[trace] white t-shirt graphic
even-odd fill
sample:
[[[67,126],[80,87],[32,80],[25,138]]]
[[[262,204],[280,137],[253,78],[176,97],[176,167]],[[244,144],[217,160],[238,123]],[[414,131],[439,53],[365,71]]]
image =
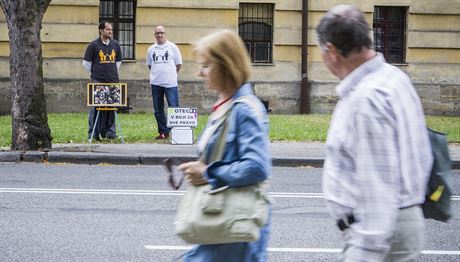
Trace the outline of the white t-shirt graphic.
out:
[[[182,58],[179,50],[177,46],[171,42],[167,41],[160,45],[156,43],[152,45],[148,48],[147,55],[147,65],[151,67],[150,72],[150,84],[165,87],[174,87],[178,86],[178,76],[176,70],[176,65],[182,64]]]

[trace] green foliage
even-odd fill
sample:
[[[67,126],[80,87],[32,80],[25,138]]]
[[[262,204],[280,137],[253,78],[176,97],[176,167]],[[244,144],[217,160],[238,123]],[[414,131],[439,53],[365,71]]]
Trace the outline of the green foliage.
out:
[[[329,115],[317,115],[314,114],[310,115],[270,115],[270,139],[274,141],[325,141],[331,116]]]
[[[427,126],[432,129],[439,132],[447,133],[448,137],[448,141],[452,143],[460,143],[460,118],[459,116],[453,117],[455,116],[427,116],[426,118]]]
[[[51,130],[51,134],[53,138],[53,143],[79,143],[86,142],[87,132],[87,114],[79,113],[70,113],[60,114],[52,113],[48,115],[48,124]]]
[[[270,115],[270,137],[271,141],[325,141],[331,116],[329,115]],[[53,113],[48,115],[48,123],[52,131],[53,143],[87,143],[87,113],[63,113],[57,114]],[[157,134],[157,129],[156,122],[152,113],[137,113],[133,114],[119,114],[122,130],[126,143],[168,143],[165,141],[157,142],[154,138]],[[460,143],[460,117],[434,116],[427,116],[427,123],[429,127],[435,130],[447,133],[450,142]],[[11,143],[11,116],[0,116],[0,147],[9,147]],[[198,119],[198,127],[194,129],[194,135],[195,139],[199,136],[206,124],[208,115],[200,115]],[[119,141],[109,140],[103,140],[97,143],[119,143]]]
[[[11,125],[11,115],[8,115],[4,116],[0,116],[0,148],[4,147],[8,147],[9,148],[11,144],[12,134]]]

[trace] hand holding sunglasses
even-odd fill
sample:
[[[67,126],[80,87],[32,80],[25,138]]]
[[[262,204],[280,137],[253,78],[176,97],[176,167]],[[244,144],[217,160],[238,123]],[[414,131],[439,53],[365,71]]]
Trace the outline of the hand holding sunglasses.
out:
[[[184,180],[184,173],[179,174],[177,175],[178,171],[176,165],[175,166],[175,161],[171,158],[167,158],[163,160],[163,162],[168,173],[169,174],[168,181],[170,185],[173,189],[178,190],[181,186]],[[180,176],[180,179],[177,183],[175,177],[175,176]]]

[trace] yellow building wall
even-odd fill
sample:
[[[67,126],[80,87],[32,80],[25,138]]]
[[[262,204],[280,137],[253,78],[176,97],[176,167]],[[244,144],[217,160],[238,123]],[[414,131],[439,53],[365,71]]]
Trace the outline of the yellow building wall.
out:
[[[136,17],[136,60],[144,60],[148,47],[155,42],[154,29],[157,25],[161,25],[165,26],[168,39],[178,45],[181,51],[184,61],[188,61],[193,60],[190,50],[193,43],[201,37],[218,29],[234,29],[238,19],[236,10],[223,9],[221,10],[201,9],[184,9],[166,8],[144,7],[138,7]]]
[[[136,60],[140,61],[145,59],[145,55],[148,47],[155,41],[153,33],[155,25],[165,25],[169,40],[179,45],[179,47],[183,56],[185,72],[182,72],[182,79],[187,80],[195,80],[195,66],[194,58],[191,53],[192,44],[202,37],[210,33],[220,29],[230,29],[237,32],[238,28],[238,8],[239,6],[237,1],[224,1],[210,1],[208,4],[212,6],[218,6],[222,9],[196,8],[192,8],[178,9],[173,7],[181,4],[182,1],[166,4],[166,7],[156,1],[154,2],[138,4],[136,19],[137,19],[136,34]],[[284,10],[276,10],[274,16],[274,32],[274,47],[273,54],[274,62],[273,67],[281,67],[281,71],[285,68],[290,70],[290,68],[279,62],[292,62],[298,65],[301,58],[300,48],[301,40],[301,14],[300,10],[289,10],[296,1],[285,1]],[[270,75],[269,80],[278,81],[279,75]],[[254,79],[265,79],[259,74],[253,74]],[[301,78],[297,75],[293,78],[297,80]],[[190,75],[186,72],[192,72]],[[299,69],[294,72],[298,73]]]
[[[186,61],[193,61],[190,45],[200,37],[218,29],[228,28],[237,31],[239,1],[229,0],[225,1],[215,0],[139,0],[136,12],[136,61],[142,61],[149,45],[154,42],[153,29],[155,25],[161,24],[167,27],[169,39],[179,45]],[[460,40],[460,1],[456,0],[424,1],[406,0],[360,0],[352,2],[366,12],[366,19],[371,25],[374,5],[409,6],[406,63],[441,63],[456,64],[459,56]],[[87,43],[97,37],[97,27],[99,11],[99,0],[53,0],[45,14],[41,34],[44,58],[81,58]],[[249,0],[244,3],[275,3],[273,65],[277,67],[277,62],[287,62],[300,63],[301,25],[301,0]],[[316,46],[315,28],[323,14],[334,5],[344,3],[339,0],[324,1],[320,0],[311,0],[309,4],[309,47]],[[8,31],[3,13],[0,13],[0,57],[9,57]],[[309,55],[309,62],[317,63],[318,50],[314,47]],[[6,76],[3,72],[0,76]]]
[[[10,53],[9,42],[0,42],[0,57],[8,57]]]
[[[239,3],[275,3],[273,45],[273,63],[268,65],[255,65],[251,80],[263,82],[285,82],[298,83],[300,79],[302,20],[301,14],[302,0],[247,0],[243,1],[227,0],[138,0],[136,10],[135,61],[124,61],[119,77],[126,80],[148,81],[148,73],[145,63],[146,50],[155,41],[153,31],[156,25],[161,24],[165,26],[170,40],[178,45],[183,56],[184,63],[180,75],[180,81],[197,81],[197,67],[191,52],[193,43],[202,36],[219,29],[238,30],[238,13]],[[408,74],[414,82],[428,84],[449,83],[458,85],[460,80],[460,0],[450,0],[424,1],[418,0],[357,0],[352,2],[365,12],[366,20],[372,25],[374,5],[409,7],[407,22],[406,63],[398,66]],[[98,36],[97,26],[99,19],[99,0],[53,0],[44,16],[41,34],[44,63],[44,77],[48,79],[89,79],[88,74],[80,64],[87,44]],[[310,80],[318,83],[339,81],[327,69],[322,62],[320,51],[317,45],[315,29],[324,13],[334,5],[348,3],[340,0],[309,0],[308,33],[308,75]],[[9,78],[9,66],[8,57],[10,53],[7,27],[4,15],[0,11],[0,78]],[[325,88],[312,90],[312,94],[334,94],[333,90]],[[374,34],[371,29],[368,34]]]
[[[243,1],[233,0],[173,0],[175,1],[167,0],[138,0],[138,7],[153,7],[157,8],[168,7],[184,9],[185,8],[199,9],[203,8],[212,9],[238,9],[240,3],[272,3],[276,4],[276,10],[301,10],[301,6],[302,2],[301,0],[247,0]]]
[[[43,18],[43,23],[46,24],[97,24],[99,21],[99,10],[98,6],[88,6],[66,5],[50,5],[47,10]],[[54,0],[50,3],[56,4]]]
[[[457,0],[431,0],[433,1],[425,0],[357,0],[351,1],[335,0],[309,0],[309,10],[325,11],[329,10],[333,6],[341,4],[352,4],[358,7],[364,12],[373,12],[375,6],[409,6],[411,10],[410,11],[411,13],[424,14],[450,14],[454,15],[460,13],[460,2]]]
[[[460,83],[460,76],[456,73],[460,65],[460,1],[456,0],[425,1],[407,0],[377,0],[371,1],[360,0],[352,2],[365,12],[367,22],[372,26],[374,6],[408,6],[406,46],[406,64],[398,65],[402,70],[406,71],[415,82],[424,83],[435,83],[442,79],[443,83]],[[309,46],[313,47],[309,55],[309,78],[314,81],[338,81],[325,67],[322,62],[314,31],[322,16],[334,5],[343,3],[343,1],[328,1],[312,0],[309,7]]]
[[[195,80],[194,59],[191,53],[192,44],[201,37],[219,29],[229,29],[237,31],[238,27],[238,10],[240,1],[201,0],[197,1],[157,1],[139,0],[137,4],[136,15],[136,28],[135,63],[123,63],[123,71],[132,72],[126,75],[129,79],[145,78],[145,72],[139,73],[132,73],[145,65],[145,57],[147,49],[155,41],[153,33],[154,26],[161,24],[165,26],[170,40],[178,45],[182,53],[184,61],[182,80]],[[97,24],[99,20],[99,1],[88,0],[70,1],[61,0],[52,2],[44,16],[41,34],[44,61],[48,62],[44,66],[44,72],[45,78],[54,78],[71,77],[76,79],[87,78],[87,73],[82,69],[79,61],[83,56],[87,44],[98,36],[97,29]],[[301,0],[288,0],[280,1],[271,0],[267,1],[243,1],[249,3],[275,3],[274,26],[273,66],[278,75],[269,75],[269,80],[277,81],[284,74],[295,78],[290,81],[296,81],[300,79],[299,72],[301,56],[300,50],[301,38]],[[4,17],[0,16],[0,57],[7,58],[9,54],[8,33]],[[265,74],[256,74],[253,79],[266,79]],[[285,63],[294,63],[295,73],[285,72],[293,67]],[[9,73],[7,69],[0,72],[0,76],[8,77]],[[67,72],[74,71],[70,77]],[[266,71],[265,67],[257,71]],[[72,59],[66,62],[61,61],[66,59]]]
[[[41,35],[43,55],[44,78],[71,79],[87,79],[88,75],[81,66],[81,61],[88,43],[98,37],[98,32],[97,25],[99,21],[99,0],[53,0],[47,10],[43,18],[42,24]],[[9,57],[10,53],[9,44],[8,29],[3,12],[0,12],[0,78],[9,78]]]

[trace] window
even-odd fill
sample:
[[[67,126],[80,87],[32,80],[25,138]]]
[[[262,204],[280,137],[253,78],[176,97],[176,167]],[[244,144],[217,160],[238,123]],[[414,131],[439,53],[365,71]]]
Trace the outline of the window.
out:
[[[249,53],[252,63],[272,63],[273,37],[273,22],[274,4],[264,4],[242,3],[241,2],[239,10],[239,34],[245,43]]]
[[[373,25],[374,33],[374,46],[376,51],[382,53],[387,61],[390,63],[405,63],[406,25],[406,21],[407,7],[391,7],[375,6],[374,11]]]
[[[124,59],[135,59],[135,18],[136,0],[101,0],[100,3],[99,21],[106,20],[113,23],[113,28],[114,38],[119,42],[122,52]]]

